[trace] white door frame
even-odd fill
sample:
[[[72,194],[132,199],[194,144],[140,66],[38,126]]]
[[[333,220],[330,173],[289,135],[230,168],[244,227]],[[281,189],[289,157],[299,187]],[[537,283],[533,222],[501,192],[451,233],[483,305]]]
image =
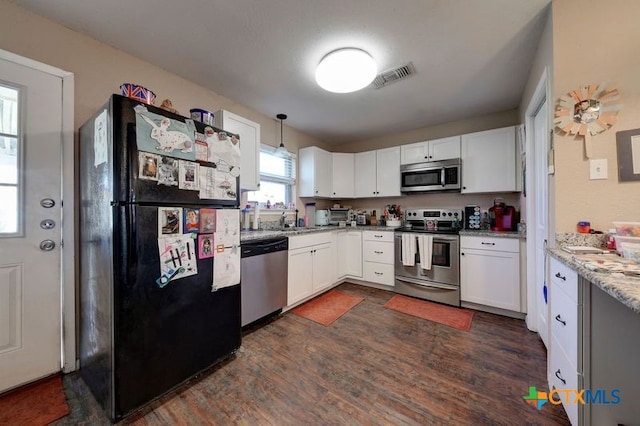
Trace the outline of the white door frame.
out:
[[[62,121],[61,125],[62,155],[62,206],[63,228],[61,247],[61,283],[62,347],[63,372],[70,372],[77,369],[76,356],[76,302],[75,279],[75,208],[74,185],[75,156],[74,137],[74,74],[40,62],[29,59],[4,50],[0,49],[0,59],[8,61],[59,77],[62,81]]]
[[[529,330],[538,331],[538,313],[535,274],[536,263],[535,261],[536,245],[535,241],[536,223],[534,216],[535,210],[533,191],[534,180],[529,177],[526,180],[526,210],[527,214],[526,227],[527,234],[526,245],[528,254],[526,267],[527,271],[527,310],[526,323]],[[538,109],[544,100],[547,100],[548,106],[551,99],[551,88],[549,82],[549,68],[545,67],[530,101],[526,109],[525,115],[526,135],[526,171],[534,171],[534,160],[533,155],[535,151],[534,144],[534,136],[532,130],[534,127],[533,121]],[[546,231],[548,240],[550,226]],[[547,207],[550,209],[550,202]],[[551,111],[550,107],[547,111]],[[549,201],[549,193],[547,196]]]

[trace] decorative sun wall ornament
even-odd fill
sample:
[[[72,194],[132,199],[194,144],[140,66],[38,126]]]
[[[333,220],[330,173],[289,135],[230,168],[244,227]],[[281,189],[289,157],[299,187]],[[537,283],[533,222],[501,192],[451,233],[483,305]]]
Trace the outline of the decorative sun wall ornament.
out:
[[[570,134],[584,137],[586,158],[591,158],[591,137],[605,131],[615,124],[618,112],[623,105],[617,103],[619,99],[618,89],[606,89],[605,83],[597,85],[585,85],[560,97],[556,106],[554,123],[558,131],[563,134]]]

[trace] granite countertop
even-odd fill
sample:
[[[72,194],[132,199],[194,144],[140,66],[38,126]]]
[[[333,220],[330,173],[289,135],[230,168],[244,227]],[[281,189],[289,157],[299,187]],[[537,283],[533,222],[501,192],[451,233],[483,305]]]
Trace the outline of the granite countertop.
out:
[[[595,272],[584,267],[573,259],[573,255],[558,248],[554,248],[547,251],[555,258],[576,271],[580,275],[637,313],[640,313],[640,277],[635,277],[618,274]]]
[[[460,236],[481,236],[490,237],[509,238],[526,240],[526,235],[523,234],[516,231],[501,231],[479,230],[474,230],[464,229],[460,231]]]
[[[321,226],[308,228],[300,227],[287,228],[286,230],[275,229],[255,230],[241,231],[240,241],[245,242],[269,238],[273,238],[285,236],[292,236],[311,233],[326,232],[343,230],[347,231],[352,230],[360,230],[358,231],[369,230],[387,232],[391,232],[395,230],[395,227],[360,225],[354,227],[349,226],[345,227],[333,226]]]

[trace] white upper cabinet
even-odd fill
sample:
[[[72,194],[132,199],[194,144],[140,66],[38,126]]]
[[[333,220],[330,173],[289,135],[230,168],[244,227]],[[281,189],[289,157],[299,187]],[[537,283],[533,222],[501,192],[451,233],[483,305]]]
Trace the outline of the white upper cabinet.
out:
[[[456,158],[460,158],[460,136],[444,138],[409,144],[401,146],[401,165],[408,164],[419,163],[427,161],[437,161]]]
[[[401,195],[400,189],[401,185],[400,168],[400,147],[393,147],[391,148],[381,149],[376,151],[376,180],[377,190],[376,196],[380,197],[399,196]]]
[[[332,187],[332,154],[329,152],[314,146],[300,149],[298,154],[299,170],[299,197],[322,197],[327,198],[331,197]]]
[[[353,153],[331,153],[332,159],[332,198],[353,198],[355,195],[355,158]]]
[[[461,143],[462,175],[462,193],[517,192],[516,165],[516,137],[515,126],[462,135]]]
[[[355,196],[358,198],[371,197],[375,197],[377,189],[376,176],[376,151],[368,151],[355,154]]]
[[[355,153],[355,198],[379,197],[400,196],[400,147],[393,147],[384,149],[359,153]]]
[[[220,110],[215,113],[215,126],[231,133],[238,134],[240,138],[241,164],[240,167],[240,186],[241,190],[258,190],[260,185],[260,124],[254,122],[226,110]]]

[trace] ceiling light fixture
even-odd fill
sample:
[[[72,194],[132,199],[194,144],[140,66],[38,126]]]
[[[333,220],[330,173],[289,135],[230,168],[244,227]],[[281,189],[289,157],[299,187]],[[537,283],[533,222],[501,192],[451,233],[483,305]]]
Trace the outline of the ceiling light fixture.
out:
[[[349,93],[362,89],[371,83],[374,79],[377,73],[377,65],[371,56],[366,52],[360,49],[354,48],[343,48],[331,52],[323,58],[317,68],[315,76],[319,86],[328,91],[336,93]]]
[[[290,154],[285,147],[283,143],[283,121],[288,118],[286,114],[277,114],[277,116],[276,116],[280,121],[281,132],[280,137],[281,141],[279,147],[275,150],[274,155],[275,155],[282,158],[287,158],[291,155]]]

